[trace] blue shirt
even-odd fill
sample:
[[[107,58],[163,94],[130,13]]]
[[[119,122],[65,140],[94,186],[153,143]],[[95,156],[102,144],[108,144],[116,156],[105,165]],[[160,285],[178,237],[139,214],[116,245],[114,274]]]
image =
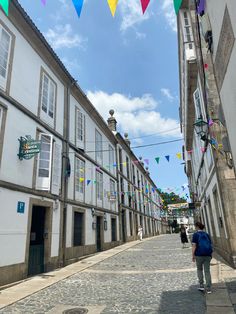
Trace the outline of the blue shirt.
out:
[[[206,232],[202,231],[198,231],[194,233],[192,239],[192,243],[196,244],[195,256],[202,256],[202,255],[199,251],[198,245],[200,234],[201,233],[202,233],[206,234],[209,239],[209,240],[211,244],[211,239],[209,235]]]

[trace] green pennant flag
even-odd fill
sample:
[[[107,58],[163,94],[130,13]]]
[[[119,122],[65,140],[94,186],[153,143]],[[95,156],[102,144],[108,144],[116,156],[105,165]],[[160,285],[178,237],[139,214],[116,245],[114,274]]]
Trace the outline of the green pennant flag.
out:
[[[177,15],[181,6],[182,2],[182,0],[173,0],[174,2],[174,6],[176,15]]]
[[[158,165],[159,163],[160,157],[156,157],[155,159],[157,163]]]
[[[10,0],[0,0],[0,5],[7,16],[8,16],[9,1]]]

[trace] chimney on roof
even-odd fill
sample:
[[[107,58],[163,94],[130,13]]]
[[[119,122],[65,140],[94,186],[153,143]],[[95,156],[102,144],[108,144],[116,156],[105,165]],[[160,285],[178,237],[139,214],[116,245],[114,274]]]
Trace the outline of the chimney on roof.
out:
[[[124,133],[125,140],[126,144],[130,147],[131,142],[130,141],[128,138],[128,133]]]
[[[109,117],[107,121],[109,129],[112,131],[115,131],[116,133],[116,128],[117,122],[115,118],[114,116],[113,118],[114,112],[114,111],[112,108],[109,112],[109,115],[110,113],[111,117]]]

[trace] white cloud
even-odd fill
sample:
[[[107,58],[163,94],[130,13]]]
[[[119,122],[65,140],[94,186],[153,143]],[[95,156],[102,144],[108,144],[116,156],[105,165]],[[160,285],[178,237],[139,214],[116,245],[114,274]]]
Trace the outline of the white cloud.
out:
[[[162,6],[162,9],[165,17],[169,26],[172,30],[172,31],[177,32],[177,28],[176,15],[174,10],[173,1],[174,0],[164,0],[164,2]]]
[[[77,77],[76,73],[80,68],[80,66],[77,59],[69,60],[68,58],[64,57],[62,57],[61,60],[67,69],[73,76]]]
[[[120,0],[119,5],[119,6],[121,10],[122,20],[121,25],[120,27],[121,31],[126,31],[128,28],[133,27],[140,24],[146,20],[150,19],[150,14],[147,10],[143,16],[142,11],[142,9],[140,3],[140,1],[134,0],[128,0],[130,1],[124,0]]]
[[[176,137],[180,136],[179,125],[177,120],[162,117],[160,113],[157,110],[158,103],[152,96],[147,94],[140,97],[128,97],[119,93],[115,93],[110,95],[102,91],[95,91],[97,92],[88,91],[87,96],[106,121],[109,116],[109,110],[114,109],[115,113],[115,117],[118,123],[118,129],[124,132],[129,132],[130,137],[143,135],[147,135],[155,133],[159,133],[158,136],[164,137],[169,136]]]
[[[176,98],[173,96],[168,88],[161,88],[161,93],[171,102]]]
[[[81,36],[77,34],[73,34],[73,32],[72,28],[70,24],[65,24],[67,25],[56,25],[54,29],[48,29],[48,31],[44,34],[46,38],[52,46],[55,49],[66,48],[70,48],[77,47],[84,48],[84,44],[88,40],[81,37]]]

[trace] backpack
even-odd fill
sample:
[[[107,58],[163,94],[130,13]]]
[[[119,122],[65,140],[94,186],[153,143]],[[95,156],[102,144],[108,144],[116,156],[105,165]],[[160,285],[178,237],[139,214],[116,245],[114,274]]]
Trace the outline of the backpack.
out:
[[[211,256],[213,251],[211,242],[208,234],[204,232],[199,232],[198,235],[199,235],[197,249],[200,256]]]

